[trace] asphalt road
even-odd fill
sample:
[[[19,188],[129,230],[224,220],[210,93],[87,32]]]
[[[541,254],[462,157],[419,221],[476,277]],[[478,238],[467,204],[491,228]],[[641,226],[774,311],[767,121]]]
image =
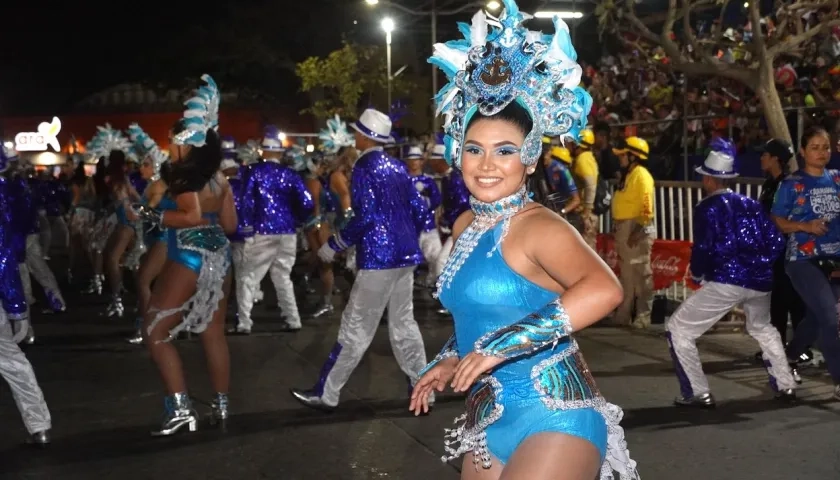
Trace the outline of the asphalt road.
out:
[[[329,415],[301,408],[287,393],[290,387],[311,385],[335,340],[339,315],[304,321],[305,328],[299,333],[280,333],[279,311],[257,306],[254,335],[229,338],[233,368],[232,415],[226,434],[202,422],[197,433],[162,439],[147,435],[162,413],[161,385],[145,350],[122,341],[131,328],[131,319],[113,320],[99,316],[105,300],[68,293],[72,308],[66,315],[35,318],[37,342],[26,350],[44,390],[54,420],[53,443],[46,451],[20,447],[26,433],[5,384],[0,387],[0,479],[154,479],[166,477],[196,479],[458,479],[460,464],[442,464],[443,431],[462,410],[462,397],[443,395],[431,416],[416,418],[408,414],[406,383],[390,352],[385,324],[381,326],[370,350],[344,390],[339,411]],[[707,480],[752,479],[775,480],[837,480],[840,476],[838,441],[840,404],[830,400],[830,381],[819,371],[807,372],[799,406],[787,407],[772,400],[763,370],[750,360],[756,344],[741,333],[709,334],[699,345],[719,407],[713,411],[682,410],[670,405],[678,389],[664,339],[655,333],[595,327],[577,336],[604,396],[625,409],[624,425],[631,454],[637,460],[643,480]],[[430,359],[451,333],[451,320],[437,315],[426,293],[417,291],[415,304]],[[211,394],[198,341],[182,340],[177,343],[185,362],[191,392],[202,411]],[[303,300],[303,311],[311,305]]]

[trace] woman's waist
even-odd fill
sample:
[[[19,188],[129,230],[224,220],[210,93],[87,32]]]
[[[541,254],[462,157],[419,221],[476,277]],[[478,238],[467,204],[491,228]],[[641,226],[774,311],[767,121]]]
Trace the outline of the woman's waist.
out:
[[[194,250],[203,250],[214,253],[228,246],[229,242],[225,233],[221,226],[217,224],[209,224],[192,227],[175,229],[168,229],[169,234],[176,247]]]

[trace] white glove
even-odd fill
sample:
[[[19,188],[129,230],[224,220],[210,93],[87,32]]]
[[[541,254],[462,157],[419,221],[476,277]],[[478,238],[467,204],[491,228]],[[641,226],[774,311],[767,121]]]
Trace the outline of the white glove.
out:
[[[21,320],[19,321],[11,321],[10,323],[12,328],[13,336],[13,340],[15,343],[19,343],[23,341],[26,337],[30,327],[30,323],[29,320]]]
[[[328,242],[325,242],[319,249],[317,253],[319,258],[326,263],[333,263],[336,253],[336,251],[332,249]]]

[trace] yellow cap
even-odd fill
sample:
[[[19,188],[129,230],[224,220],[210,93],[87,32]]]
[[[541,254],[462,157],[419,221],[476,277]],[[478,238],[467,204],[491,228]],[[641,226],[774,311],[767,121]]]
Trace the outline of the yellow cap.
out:
[[[551,149],[551,156],[566,163],[566,164],[570,164],[572,160],[571,153],[567,148],[560,146],[556,146]]]

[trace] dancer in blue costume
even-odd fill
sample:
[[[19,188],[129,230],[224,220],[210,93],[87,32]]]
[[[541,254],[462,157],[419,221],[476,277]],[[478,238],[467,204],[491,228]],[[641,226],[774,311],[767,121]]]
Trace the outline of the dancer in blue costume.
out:
[[[131,344],[141,344],[143,338],[141,328],[144,317],[148,309],[152,285],[162,270],[167,257],[166,230],[157,226],[139,222],[141,238],[136,239],[144,245],[136,276],[138,304],[134,335],[126,340]],[[161,177],[161,170],[167,160],[167,156],[156,143],[138,124],[134,123],[127,130],[136,150],[143,158],[139,171],[141,176],[147,183],[140,202],[147,207],[167,210],[176,209],[175,203],[167,193],[167,185]],[[132,223],[140,219],[130,208],[126,213]]]
[[[248,167],[242,186],[242,204],[240,210],[248,225],[253,226],[255,236],[245,241],[244,254],[247,287],[237,291],[245,294],[238,297],[238,323],[235,331],[240,334],[250,334],[253,326],[251,315],[255,294],[265,276],[269,274],[274,285],[278,304],[285,318],[284,331],[298,331],[302,326],[291,277],[297,253],[297,228],[310,218],[313,206],[312,199],[299,175],[282,162],[285,154],[281,133],[276,127],[268,126],[261,145],[263,160]]]
[[[167,393],[164,418],[160,428],[151,433],[155,436],[169,436],[186,427],[191,431],[196,430],[198,417],[191,404],[178,352],[169,340],[185,329],[200,334],[215,395],[212,403],[211,420],[224,426],[228,414],[228,395],[230,375],[229,354],[224,331],[224,323],[230,279],[230,250],[227,235],[236,231],[237,217],[231,188],[219,169],[222,160],[220,141],[217,132],[220,93],[210,75],[202,75],[206,84],[198,89],[195,97],[187,100],[184,118],[178,121],[171,132],[170,163],[165,179],[176,208],[162,210],[140,205],[134,207],[143,219],[167,229],[167,260],[154,286],[143,328],[145,343],[162,377]]]
[[[466,414],[456,420],[457,427],[447,434],[445,461],[472,452],[464,461],[462,479],[526,478],[531,479],[638,479],[635,462],[631,461],[619,422],[623,412],[603,398],[571,334],[598,322],[620,303],[623,293],[616,277],[565,220],[530,199],[525,184],[540,162],[542,136],[553,135],[575,139],[583,128],[591,106],[590,96],[578,86],[581,73],[566,25],[556,17],[554,37],[524,29],[521,24],[526,18],[512,0],[506,0],[502,19],[487,18],[482,11],[473,17],[472,28],[465,26],[466,40],[436,46],[433,60],[452,80],[437,97],[445,122],[447,157],[461,172],[472,195],[471,208],[453,224],[455,247],[438,282],[438,296],[454,316],[455,332],[434,361],[426,367],[414,391],[409,408],[417,414],[427,411],[429,394],[450,384],[456,392],[467,392]]]
[[[343,121],[336,114],[335,118],[327,120],[327,126],[319,134],[324,155],[317,167],[316,177],[320,182],[316,185],[313,178],[306,181],[316,203],[316,208],[319,212],[319,223],[316,229],[312,230],[308,238],[311,250],[316,253],[333,233],[342,227],[352,215],[349,196],[349,189],[345,172],[352,168],[352,162],[346,162],[347,153],[356,153],[352,148],[355,144],[355,140]],[[325,262],[317,259],[322,289],[322,302],[311,315],[316,318],[334,311],[332,300],[335,277],[332,262]],[[332,180],[339,184],[339,189],[346,189],[346,197],[339,196],[331,187]]]
[[[421,249],[428,267],[428,276],[420,283],[424,286],[433,286],[440,272],[433,267],[437,264],[437,259],[441,252],[442,246],[440,235],[435,220],[435,213],[441,202],[441,194],[434,179],[424,173],[424,155],[422,149],[417,146],[410,146],[405,157],[409,175],[415,187],[427,205],[427,210],[423,215],[424,228],[419,240]]]
[[[14,251],[21,249],[20,245],[15,246],[15,236],[12,230],[12,202],[9,181],[0,175],[0,374],[7,382],[30,436],[30,442],[46,446],[50,441],[51,417],[42,392],[30,363],[17,344],[25,338],[29,329],[29,311],[26,303]],[[0,174],[8,168],[8,160],[5,152],[0,151]]]
[[[136,237],[135,228],[126,215],[126,209],[134,202],[139,201],[139,196],[125,174],[127,152],[132,148],[127,138],[119,131],[106,124],[104,127],[100,126],[96,137],[90,143],[87,150],[94,156],[105,159],[104,165],[105,171],[104,178],[99,174],[100,182],[96,187],[107,199],[116,216],[117,226],[109,233],[102,249],[104,253],[104,270],[111,296],[111,300],[106,309],[107,316],[121,317],[125,311],[121,296],[122,288],[122,275],[120,262],[124,254]]]
[[[8,169],[4,174],[9,181],[9,191],[12,204],[12,232],[21,279],[26,299],[31,308],[35,301],[32,288],[32,277],[43,287],[47,301],[47,308],[42,311],[46,314],[65,312],[66,305],[55,276],[47,262],[40,241],[40,230],[38,218],[38,200],[29,185],[19,164],[19,158],[14,150],[3,147],[9,163]],[[34,342],[34,335],[31,327],[26,340],[29,344]]]
[[[336,253],[357,245],[356,261],[359,272],[354,282],[348,303],[343,312],[337,342],[323,367],[321,376],[312,389],[292,389],[292,395],[307,407],[329,411],[338,406],[340,391],[369,347],[387,305],[389,335],[394,353],[400,367],[413,384],[426,362],[423,340],[413,314],[413,270],[423,260],[418,238],[425,224],[421,220],[427,207],[412,184],[403,163],[384,152],[383,145],[391,141],[391,122],[387,115],[368,108],[352,126],[356,130],[355,143],[363,152],[353,169],[351,190],[355,215],[319,249],[318,256],[325,262],[333,262]]]

